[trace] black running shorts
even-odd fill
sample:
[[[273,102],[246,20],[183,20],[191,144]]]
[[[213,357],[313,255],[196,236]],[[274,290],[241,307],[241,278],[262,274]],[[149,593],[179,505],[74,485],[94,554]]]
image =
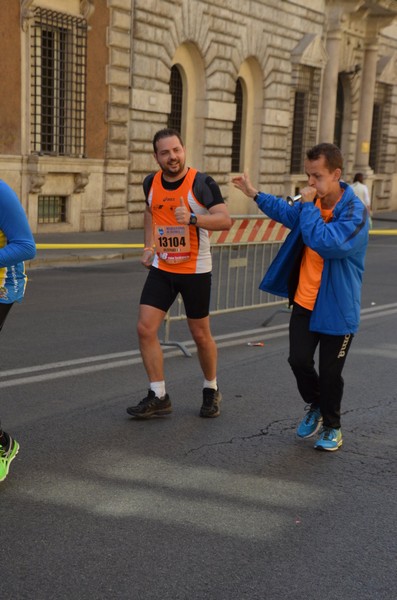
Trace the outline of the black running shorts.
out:
[[[211,272],[196,274],[184,274],[172,273],[153,267],[151,267],[141,295],[140,304],[152,306],[161,310],[167,312],[180,292],[182,297],[187,317],[193,319],[200,319],[208,316],[209,314],[211,283]]]

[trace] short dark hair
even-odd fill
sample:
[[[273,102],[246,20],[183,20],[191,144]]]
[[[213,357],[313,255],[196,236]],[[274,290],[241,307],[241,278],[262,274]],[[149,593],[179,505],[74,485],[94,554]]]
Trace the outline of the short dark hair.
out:
[[[322,156],[324,156],[327,169],[331,172],[339,168],[342,172],[343,168],[343,158],[342,154],[340,150],[336,145],[329,143],[321,143],[316,145],[307,151],[306,154],[307,159],[310,161],[318,160]]]
[[[364,178],[363,173],[359,172],[354,175],[353,183],[358,182],[362,183]]]
[[[165,128],[156,132],[156,133],[153,138],[153,145],[154,153],[158,152],[157,151],[157,143],[159,140],[164,138],[176,136],[180,142],[183,147],[185,145],[184,144],[180,134],[178,131],[170,128]]]

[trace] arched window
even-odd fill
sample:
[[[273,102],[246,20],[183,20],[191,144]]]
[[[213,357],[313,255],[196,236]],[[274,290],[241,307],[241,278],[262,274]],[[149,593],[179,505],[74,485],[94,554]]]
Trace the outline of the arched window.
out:
[[[178,68],[175,64],[171,69],[170,87],[171,101],[171,112],[170,112],[167,125],[171,128],[181,132],[182,118],[183,90],[183,84],[181,75]]]
[[[344,103],[345,105],[344,96],[344,91],[342,81],[340,75],[338,79],[337,94],[336,110],[335,117],[334,144],[341,148],[342,146],[342,133],[343,129],[344,109]]]
[[[236,84],[235,98],[236,110],[236,118],[233,124],[232,135],[232,162],[231,166],[232,172],[239,172],[243,170],[242,159],[242,139],[243,117],[243,90],[240,77]]]

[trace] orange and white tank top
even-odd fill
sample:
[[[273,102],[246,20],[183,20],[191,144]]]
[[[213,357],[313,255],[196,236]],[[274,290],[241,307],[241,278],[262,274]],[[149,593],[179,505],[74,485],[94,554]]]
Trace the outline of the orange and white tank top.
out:
[[[193,225],[182,225],[177,222],[174,214],[175,208],[180,207],[181,197],[189,211],[198,214],[204,214],[208,212],[206,208],[195,196],[193,192],[193,183],[198,170],[190,168],[180,186],[175,190],[165,189],[162,184],[162,175],[160,170],[155,175],[148,196],[148,204],[151,209],[153,225],[153,233],[156,250],[153,262],[154,267],[170,272],[185,274],[204,273],[211,271],[212,264],[208,231]]]

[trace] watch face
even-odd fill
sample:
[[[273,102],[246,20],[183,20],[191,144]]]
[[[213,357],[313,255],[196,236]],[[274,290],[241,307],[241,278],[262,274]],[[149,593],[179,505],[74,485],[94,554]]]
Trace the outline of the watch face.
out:
[[[197,217],[194,215],[193,214],[190,218],[190,223],[191,225],[195,225],[197,222]]]

